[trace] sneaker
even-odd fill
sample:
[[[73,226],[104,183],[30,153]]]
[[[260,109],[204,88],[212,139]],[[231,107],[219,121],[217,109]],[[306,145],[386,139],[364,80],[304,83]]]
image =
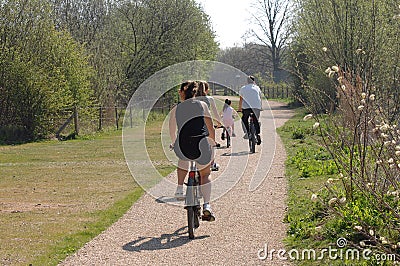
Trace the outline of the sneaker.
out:
[[[257,145],[260,145],[261,143],[261,138],[259,134],[256,135],[257,141]]]
[[[208,221],[215,221],[215,216],[213,212],[209,203],[205,203],[204,205],[203,203],[203,215],[202,219]]]
[[[220,166],[218,166],[220,165],[214,162],[211,167],[211,170],[214,171],[218,171]]]
[[[223,132],[221,135],[221,140],[224,140],[225,138],[225,134]]]
[[[249,138],[247,133],[244,133],[246,134],[242,137],[245,139],[248,139]]]
[[[183,192],[183,188],[182,186],[178,186],[175,193],[175,198],[178,200],[184,200],[185,198],[185,196]]]

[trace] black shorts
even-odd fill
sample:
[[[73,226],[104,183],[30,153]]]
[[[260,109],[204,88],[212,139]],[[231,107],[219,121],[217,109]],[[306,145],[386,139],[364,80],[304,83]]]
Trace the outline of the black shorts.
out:
[[[174,147],[174,151],[178,158],[185,161],[195,161],[201,165],[206,165],[210,163],[212,159],[212,149],[205,135],[200,137],[191,137],[181,138],[175,142]]]

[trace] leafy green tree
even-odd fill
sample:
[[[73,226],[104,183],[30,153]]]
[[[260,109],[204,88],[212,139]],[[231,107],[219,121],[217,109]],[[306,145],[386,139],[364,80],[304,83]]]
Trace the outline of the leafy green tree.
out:
[[[399,98],[396,92],[399,83],[393,81],[398,80],[399,72],[396,66],[400,56],[400,49],[398,41],[399,31],[399,22],[398,15],[400,11],[395,1],[373,0],[375,1],[335,0],[324,2],[313,0],[297,0],[296,15],[295,23],[293,24],[294,32],[294,42],[297,47],[302,47],[301,51],[297,50],[297,65],[303,67],[302,76],[306,81],[313,75],[315,79],[323,79],[325,69],[334,65],[338,66],[352,77],[353,84],[356,88],[357,77],[369,82],[364,84],[375,84],[367,90],[373,89],[375,93],[388,94],[394,96],[388,105],[398,109],[399,103]],[[334,86],[328,86],[324,89],[320,87],[322,93],[330,97],[336,97]],[[366,92],[367,87],[361,89]],[[304,75],[307,72],[311,74]]]
[[[72,39],[67,31],[56,31],[49,15],[50,5],[41,1],[21,1],[15,0],[4,3],[0,11],[3,18],[1,27],[2,51],[0,58],[0,86],[3,93],[0,96],[1,112],[0,127],[5,131],[3,139],[8,140],[11,135],[20,135],[20,140],[40,138],[46,136],[49,132],[53,132],[58,125],[54,124],[54,120],[66,108],[77,106],[86,106],[92,102],[89,78],[91,74],[91,69],[87,63],[87,59],[81,46]],[[13,131],[23,132],[17,134]]]
[[[126,79],[120,88],[125,88],[124,96],[127,100],[139,85],[143,81],[158,70],[173,64],[190,60],[211,60],[215,59],[218,47],[214,39],[214,34],[211,28],[208,16],[203,11],[193,0],[148,0],[137,2],[128,2],[118,8],[118,12],[113,14],[119,27],[112,32],[113,38],[120,46],[118,50],[123,54],[125,63],[124,68]]]

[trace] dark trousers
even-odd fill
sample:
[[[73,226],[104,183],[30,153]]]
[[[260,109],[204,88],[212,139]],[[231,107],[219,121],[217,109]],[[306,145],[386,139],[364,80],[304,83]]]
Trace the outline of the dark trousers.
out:
[[[255,126],[256,134],[260,134],[260,125],[258,119],[260,116],[260,109],[242,109],[243,116],[242,117],[242,123],[244,124],[246,131],[245,133],[249,132],[249,124],[248,120],[250,116],[251,113],[253,113],[252,117],[253,117],[254,124]]]

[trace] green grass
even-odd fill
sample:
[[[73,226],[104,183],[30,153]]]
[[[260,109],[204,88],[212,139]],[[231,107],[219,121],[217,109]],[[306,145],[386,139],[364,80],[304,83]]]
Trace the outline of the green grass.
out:
[[[287,154],[286,169],[286,174],[289,183],[288,196],[288,210],[285,219],[288,225],[288,229],[287,236],[285,240],[287,250],[295,249],[301,251],[307,249],[312,249],[319,250],[331,247],[336,248],[336,240],[340,237],[347,237],[347,235],[336,235],[340,230],[340,220],[332,213],[331,213],[319,203],[315,203],[311,201],[311,194],[316,193],[323,197],[325,192],[321,190],[329,178],[338,178],[338,172],[330,156],[321,145],[321,138],[311,129],[315,120],[303,121],[303,118],[306,114],[304,109],[297,109],[297,114],[277,130],[284,143]],[[380,264],[372,259],[370,261],[352,260],[345,262],[341,260],[303,260],[295,261],[296,265],[308,266],[321,265],[391,265],[390,262],[385,264]],[[321,229],[318,227],[323,225]]]
[[[317,205],[311,201],[311,196],[313,192],[317,192],[322,187],[329,177],[338,175],[330,157],[320,145],[317,137],[312,128],[314,120],[303,121],[303,118],[306,114],[304,109],[297,109],[297,114],[282,127],[277,130],[284,143],[287,152],[286,173],[289,182],[288,199],[288,210],[285,220],[288,224],[287,238],[284,240],[287,246],[287,250],[294,249],[300,250],[309,249],[317,249],[327,248],[331,245],[336,245],[332,240],[319,233],[316,228],[324,219],[326,214],[320,211]],[[295,261],[296,265],[329,265],[341,265],[333,261],[324,261],[301,260]]]
[[[0,239],[1,243],[0,258],[1,264],[22,265],[56,265],[68,255],[74,252],[113,223],[124,214],[135,201],[143,194],[143,190],[137,186],[127,167],[122,148],[121,131],[113,131],[105,133],[87,136],[73,140],[60,142],[55,140],[24,144],[15,146],[0,146],[0,171],[1,175],[0,184]],[[152,121],[148,128],[152,133],[147,136],[146,141],[151,146],[149,152],[153,160],[160,162],[156,164],[160,173],[166,175],[175,169],[162,155],[159,135],[157,131],[161,126],[162,120]]]

